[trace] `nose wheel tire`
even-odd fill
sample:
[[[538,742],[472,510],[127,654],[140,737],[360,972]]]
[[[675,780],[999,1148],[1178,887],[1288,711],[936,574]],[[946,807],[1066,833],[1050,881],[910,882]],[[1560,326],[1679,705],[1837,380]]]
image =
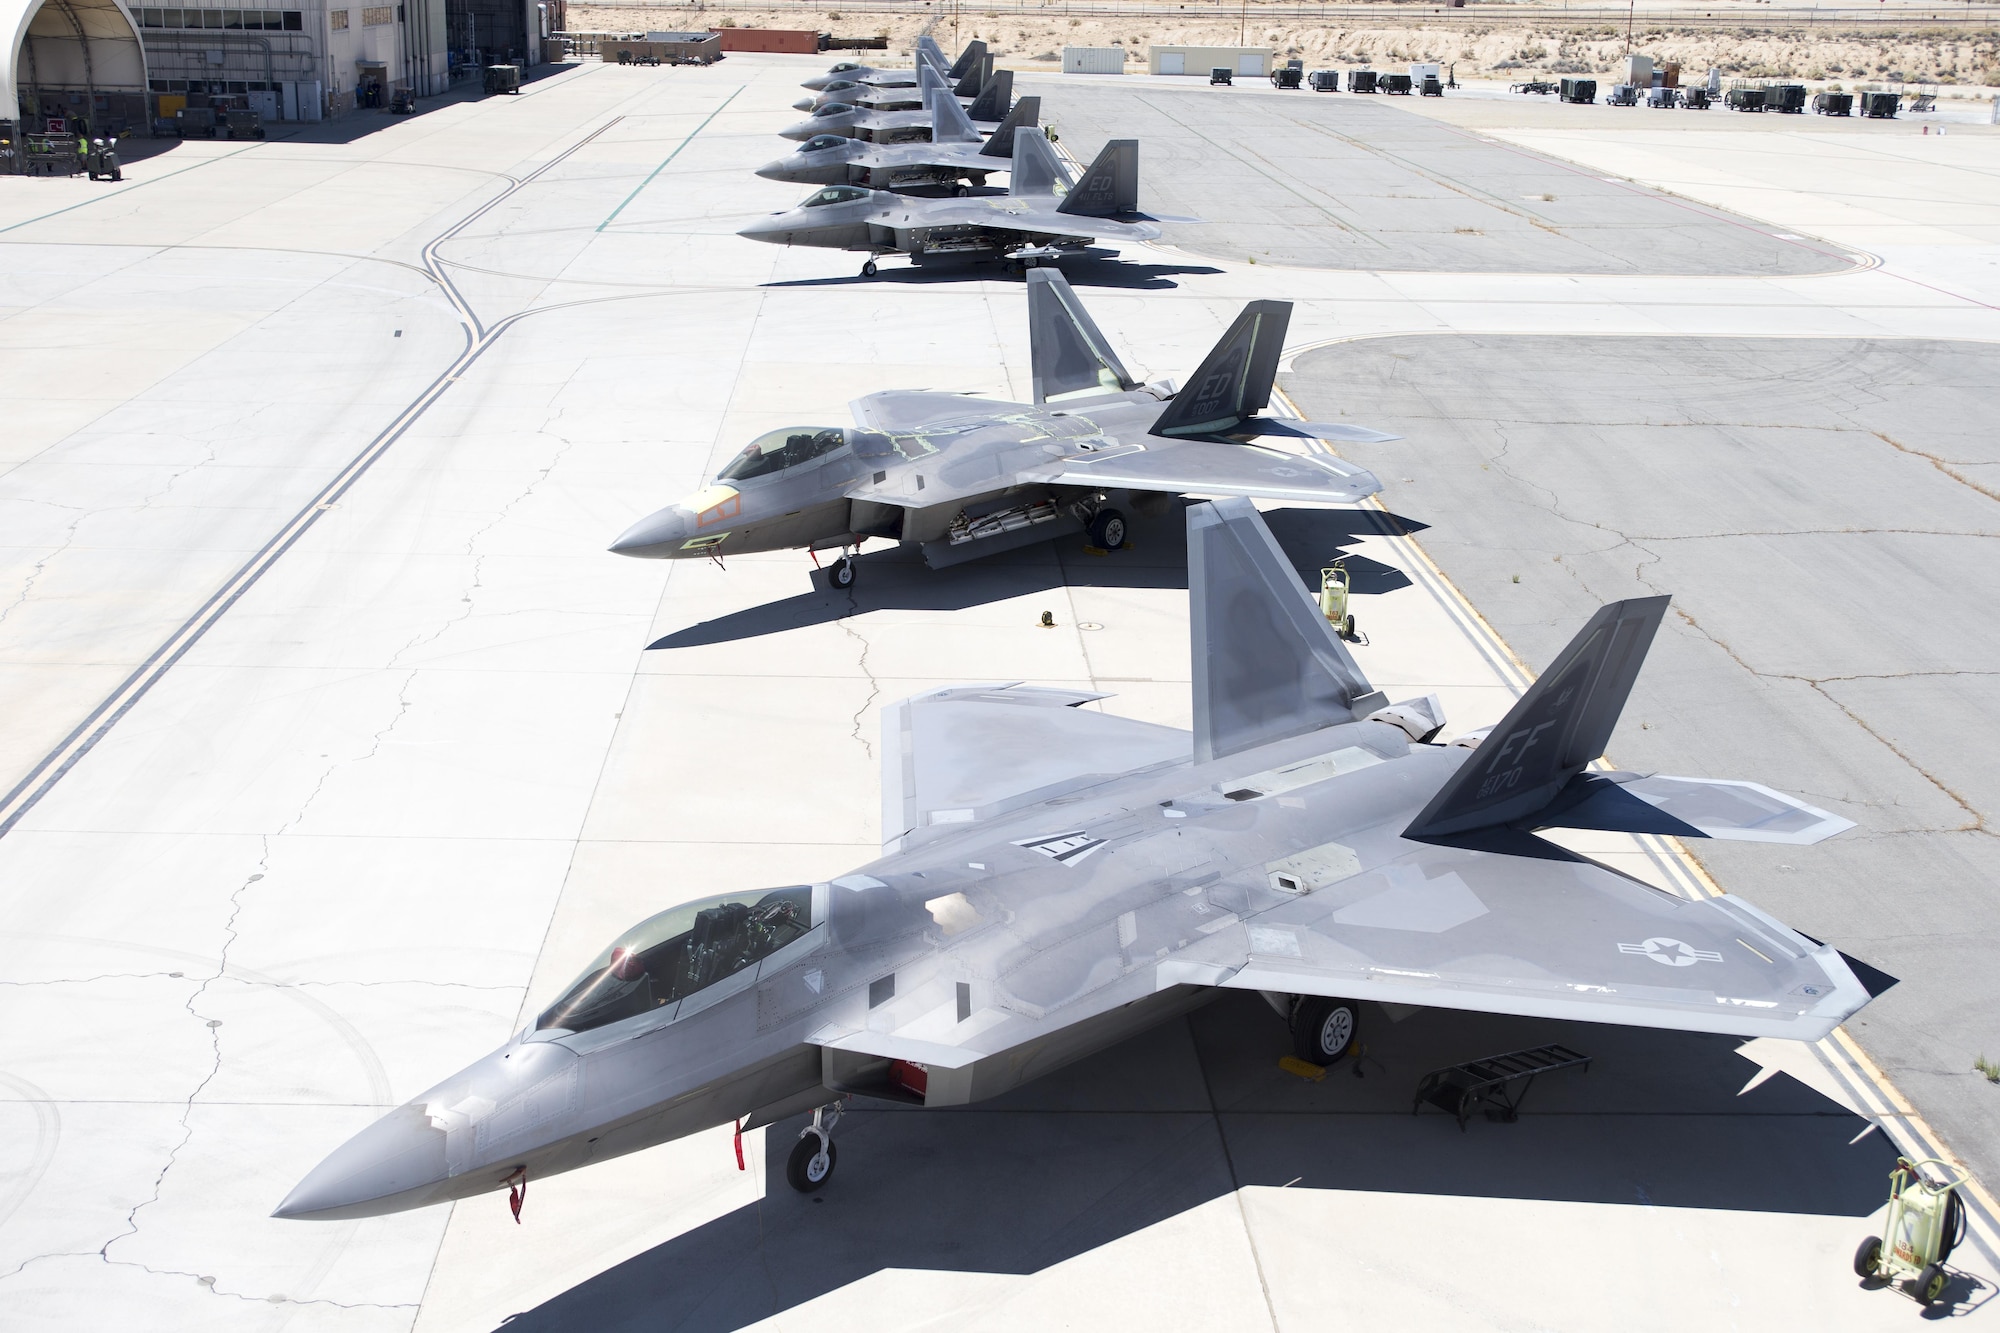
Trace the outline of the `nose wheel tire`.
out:
[[[794,1145],[787,1162],[786,1177],[791,1187],[802,1193],[812,1193],[825,1185],[832,1175],[836,1162],[836,1147],[830,1136],[808,1128]]]
[[[1358,1032],[1358,1015],[1353,1004],[1344,1000],[1309,996],[1301,999],[1293,1011],[1290,1022],[1295,1056],[1314,1064],[1324,1066],[1335,1064],[1352,1051]]]
[[[873,278],[877,276],[878,272],[878,267],[876,262],[872,259],[864,262],[861,271],[861,276],[868,278]]]
[[[827,573],[830,586],[839,589],[846,589],[853,586],[856,574],[852,560],[843,556],[828,566]]]
[[[1087,533],[1092,545],[1104,550],[1117,550],[1124,546],[1127,535],[1127,522],[1121,512],[1115,509],[1101,509],[1092,517]]]

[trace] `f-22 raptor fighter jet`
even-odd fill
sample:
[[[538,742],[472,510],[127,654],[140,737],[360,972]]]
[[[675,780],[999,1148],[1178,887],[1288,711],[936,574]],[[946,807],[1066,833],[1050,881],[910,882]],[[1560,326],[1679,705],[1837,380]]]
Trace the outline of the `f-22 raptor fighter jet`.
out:
[[[816,107],[809,116],[779,131],[780,137],[800,141],[831,134],[885,144],[923,141],[932,138],[936,129],[935,114],[929,105],[932,92],[955,103],[957,99],[932,70],[926,69],[916,97],[906,101],[898,98],[898,105],[915,109],[874,109],[841,101],[827,102]],[[1006,118],[1012,104],[1012,72],[1001,70],[981,84],[978,94],[964,109],[971,121],[991,129]]]
[[[974,64],[955,84],[937,66],[919,62],[917,82],[907,85],[883,86],[839,80],[793,103],[793,109],[810,113],[830,103],[842,103],[875,111],[911,110],[924,106],[924,94],[933,86],[950,91],[952,95],[968,104],[977,99],[995,78],[990,55]]]
[[[853,61],[842,61],[835,64],[825,73],[803,81],[801,86],[813,92],[825,91],[838,84],[873,87],[904,88],[918,86],[920,69],[928,63],[949,80],[961,78],[981,65],[988,57],[988,45],[981,39],[971,39],[955,61],[947,59],[935,41],[927,35],[920,35],[915,42],[916,64],[911,68],[880,68]]]
[[[1295,1053],[1324,1066],[1352,1050],[1362,1000],[1734,1035],[1817,1040],[1871,999],[1846,958],[1733,896],[1685,899],[1559,849],[1534,830],[1576,828],[1810,844],[1852,825],[1758,784],[1587,770],[1605,747],[1669,600],[1658,596],[1604,606],[1477,748],[1431,743],[1444,720],[1433,698],[1392,704],[1369,684],[1246,499],[1189,510],[1193,733],[1077,708],[1098,694],[1001,684],[940,688],[884,711],[883,857],[829,882],[732,893],[670,907],[614,939],[517,1037],[368,1127],[315,1168],[277,1209],[278,1217],[348,1219],[464,1198],[737,1121],[748,1129],[819,1107],[791,1150],[787,1179],[801,1191],[821,1188],[836,1166],[831,1122],[848,1094],[938,1108],[988,1099],[1233,988],[1260,992],[1288,1022]]]
[[[883,144],[829,134],[814,137],[793,153],[760,167],[755,174],[768,179],[819,185],[850,185],[890,191],[925,186],[952,186],[960,196],[970,192],[963,182],[982,187],[991,173],[1010,169],[1017,128],[1037,126],[1041,98],[1034,96],[1020,98],[991,138],[983,138],[954,100],[937,91],[932,92],[933,133],[929,141]]]
[[[1141,386],[1134,380],[1058,272],[1036,269],[1027,276],[1034,403],[1020,404],[933,392],[877,392],[850,405],[859,426],[789,426],[755,439],[702,492],[633,524],[609,549],[644,558],[689,559],[785,549],[848,550],[872,536],[919,544],[928,564],[938,568],[1080,530],[1105,551],[1123,546],[1127,521],[1123,507],[1163,509],[1173,494],[1240,495],[1322,502],[1356,501],[1381,489],[1373,475],[1333,457],[1295,454],[1256,443],[1260,439],[1388,440],[1396,437],[1348,425],[1283,421],[1258,415],[1268,402],[1291,307],[1277,301],[1251,301],[1179,393],[1164,383]],[[828,571],[834,586],[850,586],[855,567],[845,554]]]

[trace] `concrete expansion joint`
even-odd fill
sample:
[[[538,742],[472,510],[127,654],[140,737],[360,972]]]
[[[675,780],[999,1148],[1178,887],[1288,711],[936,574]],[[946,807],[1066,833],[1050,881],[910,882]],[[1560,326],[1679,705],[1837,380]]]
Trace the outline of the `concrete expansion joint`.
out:
[[[1970,832],[1990,836],[1992,832],[1984,815],[1961,794],[1925,767],[1827,689],[1826,685],[1841,680],[1867,677],[1829,678],[1819,679],[1795,673],[1762,671],[1748,662],[1728,643],[1711,632],[1683,608],[1677,605],[1672,609],[1684,624],[1722,651],[1741,669],[1760,680],[1788,680],[1808,686],[1890,753],[1960,809],[1967,817],[1966,822],[1946,829],[1934,829],[1927,832]],[[1914,675],[1961,674],[1960,673],[1909,673]]]

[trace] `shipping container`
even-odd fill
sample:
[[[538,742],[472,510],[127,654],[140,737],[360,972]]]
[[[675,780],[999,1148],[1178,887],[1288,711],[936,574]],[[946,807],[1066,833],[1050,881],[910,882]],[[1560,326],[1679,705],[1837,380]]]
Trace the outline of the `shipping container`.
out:
[[[1062,50],[1062,71],[1071,74],[1122,74],[1127,51],[1121,46],[1103,47],[1065,46]]]
[[[821,49],[819,32],[815,30],[788,30],[741,28],[712,29],[719,39],[721,51],[814,54]]]

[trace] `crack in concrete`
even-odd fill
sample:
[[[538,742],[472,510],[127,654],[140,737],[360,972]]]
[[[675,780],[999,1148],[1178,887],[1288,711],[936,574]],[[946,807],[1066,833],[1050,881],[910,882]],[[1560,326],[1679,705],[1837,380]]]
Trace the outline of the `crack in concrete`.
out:
[[[41,501],[50,507],[71,510],[76,515],[67,525],[61,542],[37,560],[25,577],[18,593],[8,605],[0,608],[0,623],[4,623],[10,615],[28,601],[51,561],[74,545],[77,529],[89,513],[80,506],[61,505],[51,501]]]
[[[1961,473],[1939,456],[1900,442],[1882,431],[1870,431],[1873,436],[1903,454],[1922,459],[1943,475],[1955,482],[1991,500],[2000,501],[2000,493],[1982,485]]]
[[[860,744],[871,761],[876,758],[875,748],[864,732],[864,721],[880,696],[880,684],[868,665],[872,644],[852,626],[852,617],[860,613],[857,596],[851,586],[846,593],[849,605],[848,612],[836,621],[844,632],[861,646],[858,664],[869,683],[869,694],[854,714],[852,720],[851,736]]]
[[[154,1276],[185,1278],[204,1288],[212,1295],[247,1303],[292,1306],[324,1306],[347,1310],[414,1310],[418,1308],[416,1303],[341,1302],[327,1298],[294,1298],[280,1294],[258,1296],[222,1289],[214,1277],[180,1270],[159,1269],[129,1260],[106,1260],[111,1263],[140,1270]]]

